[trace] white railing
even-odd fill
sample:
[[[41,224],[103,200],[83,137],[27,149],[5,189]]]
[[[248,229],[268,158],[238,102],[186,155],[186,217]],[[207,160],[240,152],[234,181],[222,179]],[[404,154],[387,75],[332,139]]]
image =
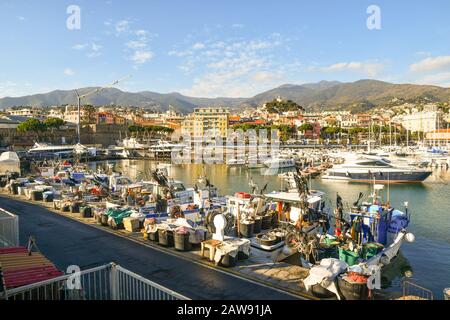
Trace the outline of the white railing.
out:
[[[78,274],[67,274],[56,278],[9,290],[2,294],[0,292],[0,299],[17,300],[188,300],[190,299],[176,292],[140,276],[111,262],[110,264],[82,271]]]
[[[5,210],[0,208],[0,247],[4,247],[19,246],[19,217]]]

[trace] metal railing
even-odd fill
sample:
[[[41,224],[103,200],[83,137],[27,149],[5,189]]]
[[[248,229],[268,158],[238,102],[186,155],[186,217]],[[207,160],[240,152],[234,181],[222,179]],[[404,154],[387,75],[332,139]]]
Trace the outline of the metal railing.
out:
[[[429,300],[433,300],[434,298],[433,292],[423,287],[418,285],[410,280],[403,280],[402,286],[403,288],[403,299],[416,299]]]
[[[4,247],[19,246],[19,217],[5,210],[0,208],[0,247]]]
[[[52,279],[21,287],[8,290],[2,296],[0,292],[0,299],[17,300],[190,300],[187,297],[136,274],[113,263],[82,271],[78,273],[68,274]]]

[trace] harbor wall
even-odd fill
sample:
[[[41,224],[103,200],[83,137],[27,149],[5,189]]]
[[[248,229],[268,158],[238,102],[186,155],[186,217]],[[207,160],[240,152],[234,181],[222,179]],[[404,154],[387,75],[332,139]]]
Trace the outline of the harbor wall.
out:
[[[19,132],[14,128],[0,128],[0,147],[6,147],[10,146],[17,150],[26,150],[32,147],[35,142],[42,142],[54,144],[73,144],[77,143],[77,138],[76,127],[63,127],[60,129],[55,129],[38,133],[32,132]],[[81,143],[87,145],[100,145],[104,147],[111,145],[115,145],[117,140],[125,136],[128,129],[127,125],[93,124],[88,125],[83,125],[81,131]]]
[[[110,145],[116,145],[116,141],[124,138],[126,134],[128,129],[128,125],[104,124],[90,124],[82,127],[81,134],[81,143],[87,145],[102,145],[103,147],[107,147]]]
[[[35,142],[45,142],[55,144],[71,144],[76,143],[76,128],[67,128],[55,129],[39,133],[31,132],[19,132],[14,128],[0,128],[0,146],[5,147],[12,146],[16,150],[25,150],[31,148]]]

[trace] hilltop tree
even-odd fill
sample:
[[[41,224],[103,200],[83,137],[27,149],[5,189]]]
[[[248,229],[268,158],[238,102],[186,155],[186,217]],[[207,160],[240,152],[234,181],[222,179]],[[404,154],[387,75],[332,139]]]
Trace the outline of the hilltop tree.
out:
[[[281,101],[277,99],[274,99],[273,101],[266,103],[266,108],[267,112],[280,114],[284,112],[291,111],[305,111],[305,109],[301,106],[291,100],[283,100]]]

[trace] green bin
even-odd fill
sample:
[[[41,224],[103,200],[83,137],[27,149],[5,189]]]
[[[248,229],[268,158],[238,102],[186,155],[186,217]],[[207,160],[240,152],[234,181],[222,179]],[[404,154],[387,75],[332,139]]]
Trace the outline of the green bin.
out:
[[[341,247],[339,250],[339,260],[346,262],[349,266],[353,266],[353,265],[357,264],[357,263],[359,256],[358,254],[348,250],[343,250]]]

